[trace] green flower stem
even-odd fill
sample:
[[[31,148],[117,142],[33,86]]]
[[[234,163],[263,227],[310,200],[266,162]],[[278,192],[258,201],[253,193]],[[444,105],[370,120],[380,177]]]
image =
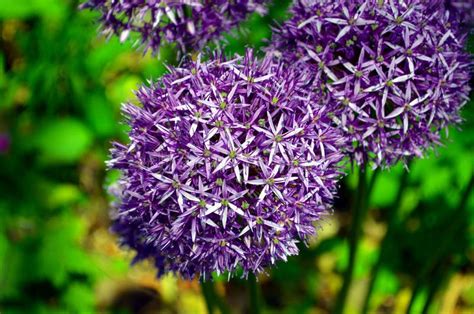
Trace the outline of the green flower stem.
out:
[[[229,314],[230,312],[230,311],[227,305],[224,301],[223,298],[220,297],[216,294],[215,302],[218,308],[219,309],[221,314]]]
[[[369,184],[367,184],[367,170],[363,167],[359,167],[359,174],[357,192],[352,212],[353,216],[349,240],[349,262],[348,267],[344,273],[343,284],[339,292],[336,303],[334,307],[333,313],[338,314],[343,314],[349,289],[352,282],[358,248],[358,244],[362,229],[362,224],[368,207],[369,195],[375,183],[377,172],[374,173]]]
[[[249,289],[250,305],[250,309],[249,313],[254,314],[261,314],[261,304],[260,289],[257,282],[256,277],[254,274],[250,274],[248,279]]]
[[[451,271],[449,268],[449,265],[441,265],[437,270],[437,274],[434,279],[429,288],[428,295],[428,296],[423,307],[422,312],[421,314],[428,314],[432,303],[435,299],[435,297],[437,293],[444,283],[447,278],[449,278]]]
[[[407,185],[408,181],[408,171],[405,170],[402,175],[396,197],[393,205],[390,207],[386,233],[382,241],[381,246],[380,252],[377,260],[371,272],[370,279],[366,296],[364,300],[362,313],[367,314],[369,310],[372,293],[376,283],[384,258],[391,243],[391,237],[397,223],[397,216],[401,203],[403,194]]]
[[[214,287],[213,282],[209,281],[201,281],[200,283],[202,291],[202,293],[204,297],[207,309],[208,314],[213,314],[214,312]]]
[[[206,281],[202,281],[200,282],[203,295],[205,300],[208,313],[209,314],[213,314],[216,307],[218,308],[221,314],[226,314],[230,313],[230,312],[225,303],[217,294],[215,290],[214,284],[215,283],[209,280],[208,280]]]
[[[372,192],[376,182],[378,176],[380,172],[380,169],[378,168],[374,170],[368,185],[367,190],[367,204],[366,208],[367,210],[369,203],[370,205],[370,195],[372,195]]]
[[[442,260],[448,249],[450,244],[454,241],[458,231],[459,226],[463,224],[465,216],[464,213],[467,203],[474,187],[474,172],[473,172],[469,181],[461,198],[458,207],[454,210],[450,223],[445,231],[445,235],[441,240],[439,244],[438,249],[434,251],[432,256],[427,261],[423,268],[419,271],[415,281],[416,282],[406,313],[408,314],[412,313],[413,306],[422,288],[422,283],[426,281],[429,275],[432,271]]]

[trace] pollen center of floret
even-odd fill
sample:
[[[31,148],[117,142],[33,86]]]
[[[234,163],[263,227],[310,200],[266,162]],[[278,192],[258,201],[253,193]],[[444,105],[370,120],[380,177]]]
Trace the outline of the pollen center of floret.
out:
[[[177,181],[173,181],[172,184],[173,188],[178,189],[180,188],[180,183]]]

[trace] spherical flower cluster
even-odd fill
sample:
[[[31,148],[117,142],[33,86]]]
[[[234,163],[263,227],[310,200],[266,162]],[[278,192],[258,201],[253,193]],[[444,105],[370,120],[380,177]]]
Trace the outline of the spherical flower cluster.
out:
[[[387,167],[400,160],[405,160],[413,156],[421,157],[425,151],[440,142],[440,132],[449,125],[461,122],[459,111],[469,97],[469,55],[463,51],[465,39],[460,33],[445,10],[429,1],[416,1],[394,0],[389,1],[357,0],[326,1],[316,0],[297,0],[292,7],[293,17],[276,31],[271,49],[290,63],[300,62],[306,64],[314,74],[321,90],[328,94],[339,107],[334,114],[334,120],[352,144],[346,150],[358,164],[371,163],[375,166]]]
[[[264,13],[266,0],[236,0],[232,1],[222,0],[155,0],[151,1],[141,0],[89,0],[80,7],[100,11],[104,35],[109,36],[115,34],[119,36],[121,41],[125,41],[131,33],[138,33],[141,37],[141,44],[145,51],[149,49],[156,53],[163,43],[176,43],[183,52],[199,50],[210,41],[217,39],[247,17],[251,13],[255,12]]]
[[[129,145],[115,144],[108,167],[121,170],[122,178],[114,189],[117,199],[113,230],[119,235],[123,244],[138,251],[137,259],[154,258],[160,273],[175,272],[186,278],[200,276],[207,278],[214,271],[220,273],[242,269],[244,273],[261,272],[263,268],[298,253],[297,243],[316,233],[315,224],[330,208],[341,168],[343,138],[328,118],[326,105],[317,102],[308,85],[307,74],[300,70],[284,67],[269,56],[259,62],[248,49],[245,56],[229,60],[217,55],[207,62],[195,61],[182,68],[173,69],[159,81],[137,91],[140,106],[128,104],[124,106],[124,112],[131,127]]]

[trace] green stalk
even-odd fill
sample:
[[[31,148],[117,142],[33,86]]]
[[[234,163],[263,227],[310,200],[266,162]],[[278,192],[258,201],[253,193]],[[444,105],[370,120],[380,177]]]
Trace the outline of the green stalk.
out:
[[[213,314],[214,312],[214,302],[213,304],[214,287],[213,282],[212,282],[208,280],[206,281],[202,281],[200,282],[202,293],[204,297],[208,314]]]
[[[261,312],[261,304],[260,291],[256,278],[257,277],[253,274],[249,274],[248,282],[249,286],[250,308],[250,309],[249,313],[254,314],[260,314]]]
[[[363,167],[359,167],[359,173],[358,184],[356,197],[352,211],[353,215],[351,229],[349,239],[349,263],[344,275],[343,284],[339,292],[333,312],[335,314],[342,314],[345,308],[347,296],[352,282],[358,248],[358,244],[361,233],[363,220],[368,206],[367,202],[369,198],[368,194],[367,175],[366,169]],[[371,183],[372,187],[375,183]],[[373,176],[377,174],[375,172]]]
[[[378,168],[374,170],[368,185],[367,190],[367,209],[370,202],[370,197],[372,194],[373,189],[375,185],[377,178],[380,172],[380,169]]]
[[[434,280],[431,284],[429,288],[428,296],[423,307],[422,312],[421,314],[428,314],[433,301],[435,300],[435,297],[441,287],[445,281],[445,279],[449,277],[449,266],[445,266],[445,267],[440,266],[437,270],[438,275],[436,276]]]
[[[226,314],[230,313],[225,303],[217,294],[215,290],[214,283],[214,282],[213,282],[209,280],[205,281],[200,282],[203,295],[205,300],[208,313],[209,314],[213,314],[216,307],[218,308],[221,314]]]
[[[463,222],[464,217],[463,212],[465,209],[474,186],[474,172],[473,172],[464,192],[458,206],[453,213],[451,221],[445,232],[446,236],[442,238],[437,250],[435,250],[431,258],[427,259],[427,262],[418,274],[414,290],[411,297],[407,310],[408,314],[412,312],[412,309],[416,299],[421,289],[422,284],[421,283],[426,281],[430,273],[437,264],[441,262],[450,244],[454,241],[459,227]]]
[[[412,293],[406,313],[409,314],[410,314],[414,305],[415,301],[422,290],[422,286],[421,282],[416,282],[415,286]]]
[[[370,279],[366,296],[364,300],[362,313],[367,314],[369,310],[370,302],[371,298],[378,276],[380,270],[382,265],[383,260],[388,250],[393,232],[397,223],[397,216],[402,199],[402,197],[408,182],[408,171],[405,170],[402,175],[396,197],[393,206],[390,207],[386,234],[383,239],[381,245],[381,249],[377,260],[371,272]]]
[[[219,297],[216,293],[215,302],[217,307],[220,311],[221,314],[229,314],[230,312],[230,311],[227,305],[221,297]]]

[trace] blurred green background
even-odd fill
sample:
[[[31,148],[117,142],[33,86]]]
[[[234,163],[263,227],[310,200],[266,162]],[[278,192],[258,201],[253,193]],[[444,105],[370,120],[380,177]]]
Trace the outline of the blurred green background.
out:
[[[144,56],[129,44],[120,45],[116,39],[105,42],[97,33],[96,14],[77,11],[78,2],[65,0],[0,0],[0,313],[206,313],[198,282],[188,282],[169,276],[158,280],[151,265],[144,263],[129,267],[133,254],[117,247],[115,238],[109,233],[108,200],[103,188],[115,178],[106,173],[104,163],[112,140],[126,141],[126,128],[121,124],[120,103],[134,98],[132,90],[147,79],[159,77],[165,70],[164,64],[176,63],[173,47],[163,49],[159,58]],[[355,277],[349,293],[347,313],[359,313],[368,286],[371,269],[377,260],[387,225],[388,212],[395,206],[399,207],[394,222],[394,231],[384,246],[385,252],[371,302],[371,313],[404,313],[412,298],[413,313],[474,313],[474,197],[468,195],[466,206],[460,207],[461,198],[474,169],[474,105],[471,101],[462,113],[466,120],[461,130],[451,129],[446,145],[424,159],[412,162],[408,178],[400,166],[379,174],[370,202],[355,270]],[[342,183],[334,215],[322,224],[319,237],[297,257],[279,265],[260,278],[266,313],[327,313],[336,297],[348,259],[349,210],[357,180],[356,175],[349,175]],[[228,38],[228,53],[243,52],[246,46],[262,46],[270,35],[270,25],[285,18],[288,1],[276,1],[267,17],[252,16],[243,30]],[[218,292],[235,311],[245,313],[248,305],[244,281],[218,278]]]

